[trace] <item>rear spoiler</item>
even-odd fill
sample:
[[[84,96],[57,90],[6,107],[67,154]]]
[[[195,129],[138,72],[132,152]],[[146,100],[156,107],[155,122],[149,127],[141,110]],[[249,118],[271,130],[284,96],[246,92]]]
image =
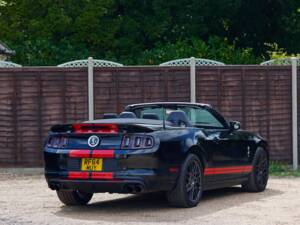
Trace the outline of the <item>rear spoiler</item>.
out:
[[[109,134],[115,134],[119,132],[119,127],[115,124],[104,124],[84,123],[79,123],[81,124],[76,124],[58,125],[54,125],[51,129],[52,132],[60,133],[63,132],[82,133],[90,133]]]
[[[151,127],[144,126],[140,124],[139,125],[135,124],[112,124],[84,123],[80,123],[78,124],[71,124],[59,125],[55,125],[51,127],[51,132],[58,133],[69,133],[86,134],[90,133],[105,134],[115,134],[119,133],[122,129],[122,131],[126,131],[130,133],[139,132],[151,132],[155,130],[150,128]]]
[[[65,124],[63,125],[53,125],[50,130],[51,132],[58,133],[72,132],[72,124]]]

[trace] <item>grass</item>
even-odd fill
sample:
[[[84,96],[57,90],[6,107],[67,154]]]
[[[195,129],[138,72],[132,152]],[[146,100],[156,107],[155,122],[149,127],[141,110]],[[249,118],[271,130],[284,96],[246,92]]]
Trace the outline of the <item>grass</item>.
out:
[[[294,171],[290,165],[279,162],[273,161],[271,161],[269,167],[269,172],[271,176],[284,177],[300,177],[300,169]]]

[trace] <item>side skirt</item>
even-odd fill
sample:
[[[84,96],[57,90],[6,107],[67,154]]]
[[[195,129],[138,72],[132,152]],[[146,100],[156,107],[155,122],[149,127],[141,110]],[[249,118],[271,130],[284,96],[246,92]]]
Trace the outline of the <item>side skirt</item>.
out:
[[[246,177],[240,178],[230,179],[226,180],[222,180],[218,181],[218,180],[213,181],[209,181],[209,182],[204,180],[203,189],[204,190],[210,190],[222,188],[229,187],[237,185],[239,185],[245,181],[247,181],[248,177],[247,175]]]

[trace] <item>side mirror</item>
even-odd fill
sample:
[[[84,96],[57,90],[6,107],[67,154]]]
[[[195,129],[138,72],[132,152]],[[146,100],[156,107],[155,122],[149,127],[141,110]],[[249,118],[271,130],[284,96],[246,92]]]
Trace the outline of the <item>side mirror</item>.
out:
[[[242,127],[241,126],[240,122],[236,121],[230,121],[229,123],[231,131],[232,130],[238,130]]]

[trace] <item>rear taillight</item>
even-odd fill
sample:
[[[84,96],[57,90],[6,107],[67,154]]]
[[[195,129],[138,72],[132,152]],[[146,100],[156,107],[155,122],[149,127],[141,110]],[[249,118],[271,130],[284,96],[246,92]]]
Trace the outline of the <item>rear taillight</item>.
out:
[[[125,135],[123,136],[122,145],[121,149],[137,149],[148,148],[152,148],[154,145],[154,139],[152,136],[146,135],[137,135],[133,134],[131,135]]]
[[[84,124],[73,124],[72,126],[73,132],[78,133],[90,133],[107,134],[117,134],[119,131],[119,129],[117,125],[115,124],[86,124],[82,123]]]
[[[68,142],[68,138],[64,136],[53,136],[49,138],[47,143],[47,147],[58,148],[63,148],[67,146]]]

